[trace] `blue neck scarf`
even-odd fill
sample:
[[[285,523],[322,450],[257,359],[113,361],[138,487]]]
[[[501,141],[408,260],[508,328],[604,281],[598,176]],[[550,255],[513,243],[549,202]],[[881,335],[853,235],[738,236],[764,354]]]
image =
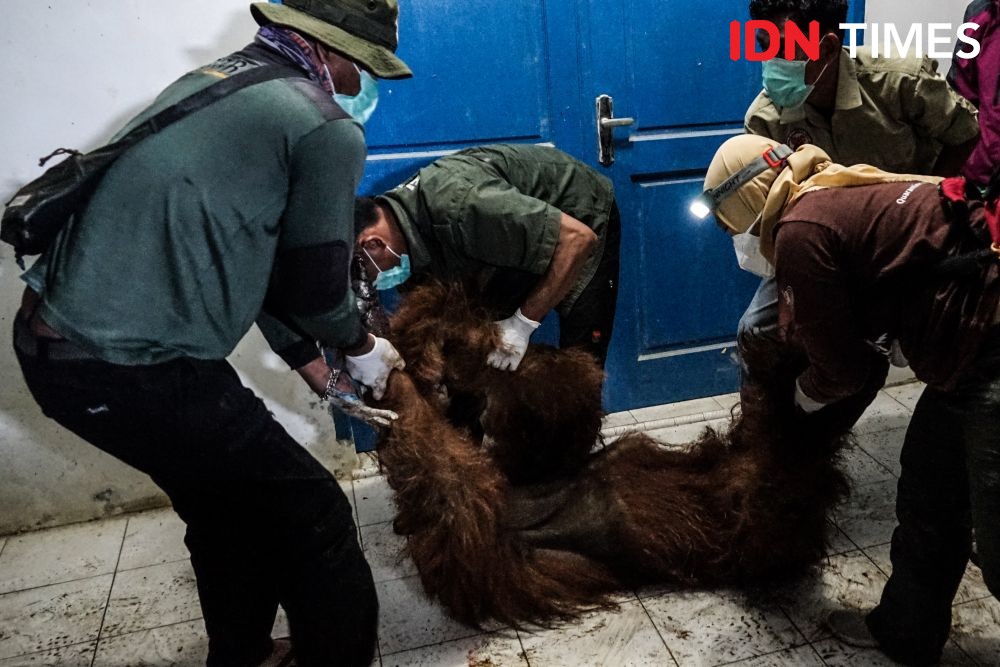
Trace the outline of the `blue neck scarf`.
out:
[[[255,41],[287,58],[305,71],[311,79],[323,88],[330,95],[334,94],[332,83],[326,73],[324,68],[309,43],[298,33],[290,29],[272,25],[268,25],[259,29],[255,37]]]

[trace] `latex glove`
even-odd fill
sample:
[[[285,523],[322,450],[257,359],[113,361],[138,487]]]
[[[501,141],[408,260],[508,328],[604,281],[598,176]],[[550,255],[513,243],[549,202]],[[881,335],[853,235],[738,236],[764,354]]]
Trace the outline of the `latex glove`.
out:
[[[392,370],[404,370],[405,364],[399,353],[389,341],[383,338],[373,336],[375,343],[373,349],[368,353],[358,356],[346,356],[346,367],[352,378],[371,389],[374,398],[379,401],[383,396],[388,378]]]
[[[487,360],[490,365],[498,369],[512,371],[517,369],[527,349],[530,337],[541,324],[524,316],[519,308],[514,315],[507,319],[494,323],[499,327],[501,339],[498,348],[489,354]]]
[[[812,414],[818,411],[827,405],[810,398],[802,389],[798,380],[796,380],[795,387],[794,400],[796,407],[806,414]]]

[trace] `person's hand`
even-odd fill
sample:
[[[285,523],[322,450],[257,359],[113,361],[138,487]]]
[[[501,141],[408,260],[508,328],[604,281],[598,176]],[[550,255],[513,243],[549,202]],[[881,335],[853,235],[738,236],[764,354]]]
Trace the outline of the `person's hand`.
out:
[[[512,371],[517,369],[527,349],[531,335],[539,327],[540,323],[525,317],[519,308],[514,315],[506,319],[495,323],[499,329],[501,339],[497,349],[489,354],[487,360],[490,365],[498,369]]]
[[[296,369],[297,372],[315,394],[322,398],[328,386],[331,374],[331,367],[323,356],[318,356],[308,363]],[[342,358],[337,365],[342,366]]]
[[[345,356],[346,368],[352,378],[371,389],[372,395],[376,400],[380,400],[383,396],[388,378],[392,370],[401,370],[405,369],[405,363],[401,356],[391,343],[386,339],[372,336],[375,343],[369,352],[356,356]]]

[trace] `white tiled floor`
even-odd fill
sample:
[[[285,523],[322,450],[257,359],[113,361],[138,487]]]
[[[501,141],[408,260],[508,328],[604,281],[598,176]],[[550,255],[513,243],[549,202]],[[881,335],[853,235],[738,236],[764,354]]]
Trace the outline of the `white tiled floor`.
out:
[[[678,665],[805,666],[891,664],[876,652],[851,649],[830,638],[820,624],[827,610],[844,605],[864,609],[874,605],[890,568],[888,542],[894,525],[893,506],[899,453],[906,424],[921,386],[912,384],[885,389],[858,426],[858,446],[848,451],[844,464],[855,486],[850,502],[837,511],[830,528],[832,554],[812,576],[784,588],[749,595],[739,591],[679,591],[667,586],[622,594],[618,610],[590,613],[574,624],[550,629],[516,630],[492,626],[480,631],[457,624],[424,596],[412,563],[398,556],[403,540],[392,532],[392,494],[369,459],[357,479],[342,483],[356,511],[362,543],[372,568],[381,602],[379,658],[384,667],[409,665],[476,666]],[[0,539],[0,667],[22,666],[202,665],[207,646],[192,573],[183,542],[183,526],[170,509]],[[944,664],[1000,665],[1000,604],[990,596],[977,569],[971,565],[956,600],[955,622]],[[610,415],[605,422],[605,436],[613,437],[630,428],[643,428],[668,443],[690,442],[707,423],[724,424],[737,397],[729,395]],[[284,618],[278,618],[276,637],[287,632]]]

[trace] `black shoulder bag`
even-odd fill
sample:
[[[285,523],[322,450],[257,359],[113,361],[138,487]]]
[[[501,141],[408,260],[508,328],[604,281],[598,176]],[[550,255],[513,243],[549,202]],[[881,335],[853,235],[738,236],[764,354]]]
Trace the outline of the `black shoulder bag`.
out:
[[[118,140],[85,154],[71,149],[60,149],[40,161],[40,167],[54,155],[69,154],[67,159],[49,169],[39,177],[22,187],[7,204],[0,223],[0,239],[14,247],[18,264],[23,268],[23,256],[40,254],[46,250],[58,233],[74,215],[83,210],[104,174],[117,158],[132,146],[181,119],[240,89],[272,79],[304,76],[299,70],[287,66],[267,64],[254,67],[225,78],[170,106],[136,127]]]

